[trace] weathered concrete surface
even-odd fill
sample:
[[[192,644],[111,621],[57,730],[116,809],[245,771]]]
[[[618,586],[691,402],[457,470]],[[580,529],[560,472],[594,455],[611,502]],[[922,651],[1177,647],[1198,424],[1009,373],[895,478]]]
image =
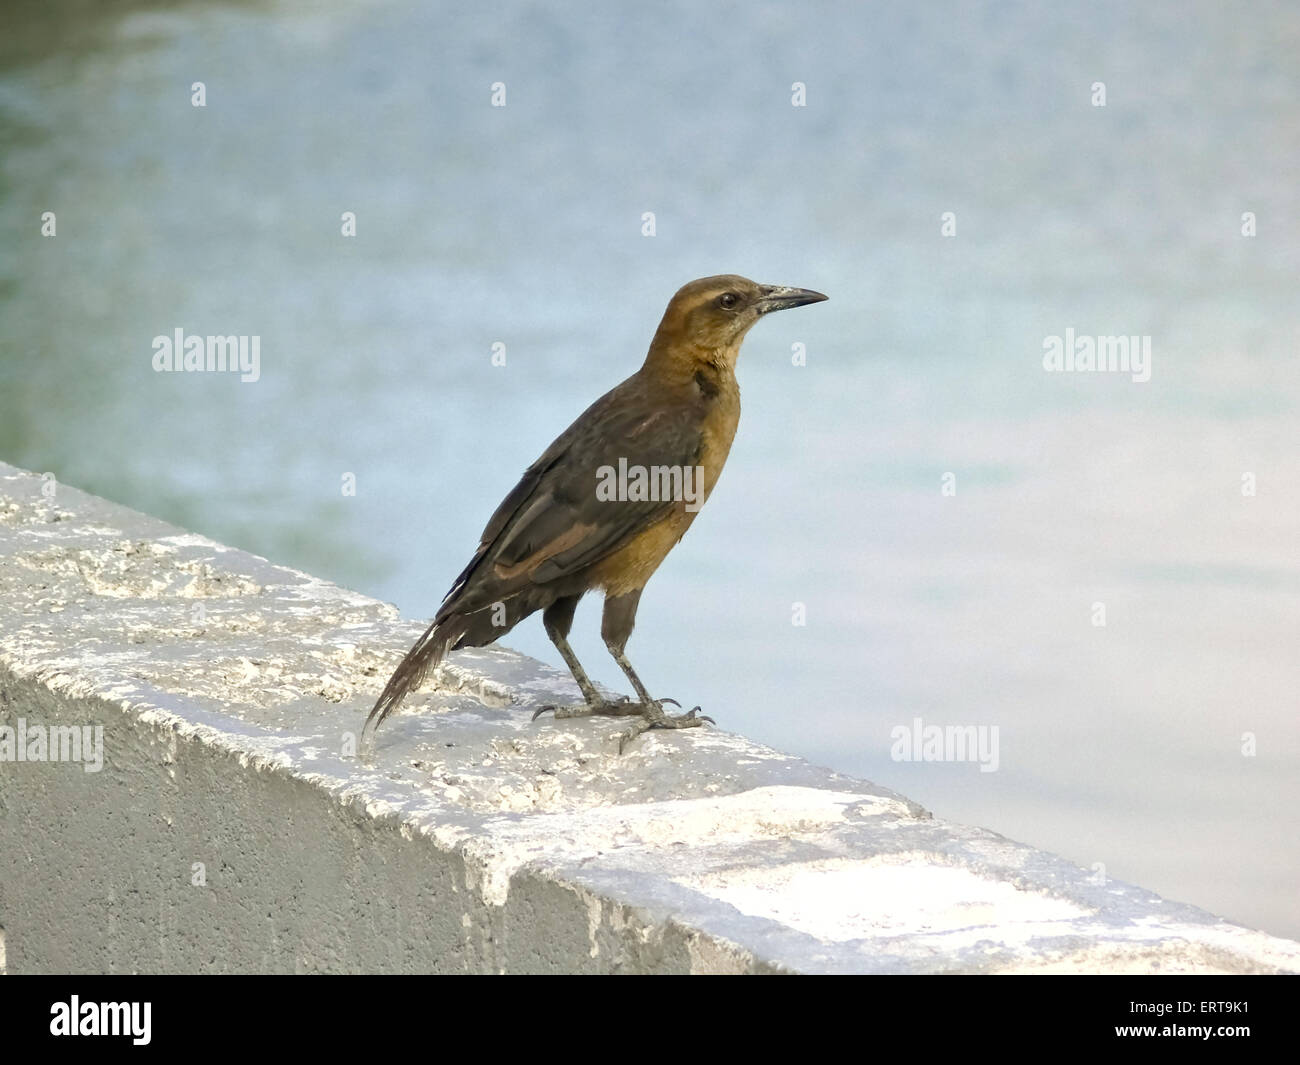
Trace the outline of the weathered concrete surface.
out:
[[[350,756],[351,742],[387,674],[421,629],[389,606],[86,495],[0,464],[0,726],[34,732],[55,725],[103,726],[103,770],[68,762],[0,761],[0,922],[9,972],[237,971],[714,972],[1300,971],[1300,945],[1241,928],[1121,882],[1096,883],[1078,866],[980,829],[935,820],[906,799],[713,729],[646,734],[621,758],[614,752],[619,721],[529,721],[532,705],[577,694],[565,674],[503,649],[462,652],[381,731],[374,765]]]

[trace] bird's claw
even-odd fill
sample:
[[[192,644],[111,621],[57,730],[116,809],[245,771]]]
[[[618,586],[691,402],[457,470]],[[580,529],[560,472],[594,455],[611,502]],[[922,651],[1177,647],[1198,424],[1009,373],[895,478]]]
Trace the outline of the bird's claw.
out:
[[[674,699],[666,698],[643,703],[621,697],[615,700],[604,700],[598,703],[583,703],[568,705],[547,704],[537,709],[532,716],[533,722],[546,712],[554,712],[556,719],[592,716],[639,716],[643,720],[631,726],[620,735],[618,748],[621,755],[626,745],[642,733],[651,729],[675,729],[697,727],[705,723],[717,724],[712,718],[702,713],[699,705],[680,715],[667,715],[662,708],[665,703],[680,708],[681,704]]]
[[[662,709],[662,704],[667,701],[681,707],[675,700],[661,699],[647,705],[642,721],[628,728],[619,737],[618,750],[620,755],[624,753],[626,746],[644,732],[657,728],[674,729],[698,727],[705,723],[716,724],[712,718],[702,714],[698,705],[687,712],[679,715],[666,715]]]

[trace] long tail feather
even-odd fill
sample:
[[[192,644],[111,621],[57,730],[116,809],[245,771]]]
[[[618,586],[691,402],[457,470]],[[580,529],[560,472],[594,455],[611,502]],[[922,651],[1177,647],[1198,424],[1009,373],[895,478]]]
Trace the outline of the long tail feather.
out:
[[[454,614],[433,622],[397,666],[367,718],[362,734],[373,733],[390,713],[395,710],[409,692],[419,687],[429,673],[439,665],[450,648],[463,634],[465,618]]]

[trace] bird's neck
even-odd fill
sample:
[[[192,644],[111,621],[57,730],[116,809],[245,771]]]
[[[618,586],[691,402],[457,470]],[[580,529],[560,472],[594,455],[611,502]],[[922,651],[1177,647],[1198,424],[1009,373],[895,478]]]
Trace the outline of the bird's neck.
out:
[[[659,344],[660,338],[656,337],[650,348],[643,366],[643,373],[665,384],[683,387],[692,386],[703,380],[718,390],[730,390],[735,383],[735,368],[738,349],[714,348],[678,342]]]

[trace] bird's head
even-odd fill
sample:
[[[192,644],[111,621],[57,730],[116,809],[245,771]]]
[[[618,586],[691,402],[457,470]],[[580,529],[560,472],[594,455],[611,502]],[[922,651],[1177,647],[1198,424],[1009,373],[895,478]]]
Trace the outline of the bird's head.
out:
[[[692,281],[678,290],[669,303],[651,346],[652,357],[658,348],[664,355],[674,351],[682,356],[698,353],[712,361],[721,361],[732,367],[744,336],[759,318],[771,312],[823,301],[829,297],[814,291],[784,286],[760,284],[738,275],[718,275]]]

